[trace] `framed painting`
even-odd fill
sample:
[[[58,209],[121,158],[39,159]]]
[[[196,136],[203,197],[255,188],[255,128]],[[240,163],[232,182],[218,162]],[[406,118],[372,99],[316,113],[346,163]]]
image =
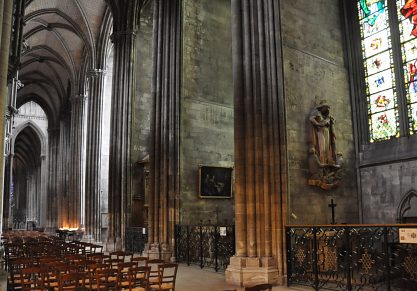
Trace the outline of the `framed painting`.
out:
[[[232,194],[233,168],[231,167],[205,166],[201,165],[199,168],[199,194],[200,198],[231,198]]]

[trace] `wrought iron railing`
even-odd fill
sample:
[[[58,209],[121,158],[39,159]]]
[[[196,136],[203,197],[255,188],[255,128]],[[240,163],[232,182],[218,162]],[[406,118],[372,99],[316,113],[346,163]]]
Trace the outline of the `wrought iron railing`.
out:
[[[405,229],[411,237],[417,237],[417,225],[410,225],[345,225],[305,226],[290,226],[286,228],[287,238],[287,265],[288,285],[301,285],[310,286],[317,290],[355,290],[394,291],[417,290],[417,244],[407,243],[400,243],[400,236],[399,231]]]
[[[200,225],[196,226],[188,225],[176,225],[175,233],[176,245],[176,262],[199,265],[202,268],[207,267],[214,268],[216,272],[220,270],[225,270],[229,262],[230,257],[235,254],[235,236],[234,225],[223,226],[207,225]]]
[[[125,235],[125,250],[129,252],[138,253],[142,253],[148,240],[148,237],[146,228],[140,227],[129,227],[131,228],[126,228]]]

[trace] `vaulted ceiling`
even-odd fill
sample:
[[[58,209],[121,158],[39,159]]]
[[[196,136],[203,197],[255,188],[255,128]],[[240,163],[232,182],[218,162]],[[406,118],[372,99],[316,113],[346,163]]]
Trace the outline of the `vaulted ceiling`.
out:
[[[27,0],[26,4],[23,43],[24,48],[21,58],[21,65],[19,73],[19,78],[25,86],[19,90],[17,101],[17,107],[32,100],[38,103],[44,110],[48,116],[48,120],[54,124],[59,120],[60,114],[68,109],[69,98],[78,94],[82,94],[86,71],[95,66],[96,50],[101,27],[107,6],[105,0]]]

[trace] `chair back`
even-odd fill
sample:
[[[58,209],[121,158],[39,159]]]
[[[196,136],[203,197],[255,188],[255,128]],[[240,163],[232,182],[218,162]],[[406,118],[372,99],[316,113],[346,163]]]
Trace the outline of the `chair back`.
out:
[[[48,273],[46,269],[43,269],[39,267],[28,267],[20,270],[20,286],[22,291],[31,290],[47,290],[46,283],[49,279],[48,278]]]
[[[148,264],[149,259],[146,257],[135,257],[131,258],[132,263],[133,262],[137,262],[138,266],[147,266]]]
[[[85,284],[86,274],[82,272],[69,272],[71,273],[60,274],[58,284],[58,289],[59,291],[66,290],[84,290],[86,286]]]
[[[129,285],[129,288],[133,288],[140,287],[146,290],[148,290],[149,286],[149,281],[150,269],[152,269],[148,266],[136,266],[138,267],[131,268],[129,271],[129,279],[131,283],[131,285]]]
[[[165,261],[160,259],[150,259],[152,260],[148,260],[148,266],[150,267],[150,271],[149,280],[151,284],[156,283],[157,283],[159,279],[159,275],[158,266],[165,263]]]
[[[159,289],[162,290],[175,290],[175,284],[178,265],[177,263],[165,263],[158,266],[159,280]]]

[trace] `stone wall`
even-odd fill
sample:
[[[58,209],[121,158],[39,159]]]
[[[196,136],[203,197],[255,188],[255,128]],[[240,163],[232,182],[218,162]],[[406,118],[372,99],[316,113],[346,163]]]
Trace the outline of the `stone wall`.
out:
[[[388,164],[368,167],[360,169],[362,196],[362,214],[364,223],[396,223],[397,213],[397,209],[404,196],[411,190],[417,190],[417,160],[397,162]]]
[[[288,169],[288,205],[289,223],[300,224],[327,223],[331,222],[331,211],[328,206],[332,197],[337,205],[336,210],[336,223],[358,223],[358,211],[354,147],[348,73],[344,58],[343,29],[341,25],[339,1],[327,0],[315,1],[295,0],[293,1],[281,1],[281,9],[283,48],[286,113]],[[343,152],[345,167],[345,177],[341,186],[337,189],[327,191],[307,184],[308,172],[307,162],[308,154],[308,117],[310,112],[324,98],[331,106],[330,112],[336,121],[335,125],[337,152]]]
[[[230,1],[220,0],[184,0],[182,6],[183,11],[182,44],[182,78],[180,136],[180,222],[185,224],[190,223],[209,222],[215,223],[234,222],[234,199],[200,199],[198,193],[198,173],[199,165],[220,166],[233,166],[234,156],[233,127],[232,66],[231,49],[231,28]]]

